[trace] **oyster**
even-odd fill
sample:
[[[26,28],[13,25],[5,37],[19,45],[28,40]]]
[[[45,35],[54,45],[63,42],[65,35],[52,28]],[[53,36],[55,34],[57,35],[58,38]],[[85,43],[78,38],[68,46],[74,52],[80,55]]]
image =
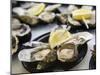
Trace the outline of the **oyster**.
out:
[[[55,17],[55,13],[51,12],[44,12],[40,14],[39,17],[42,21],[49,23],[53,21]]]
[[[19,16],[25,15],[26,11],[26,10],[20,7],[15,7],[14,9],[13,7],[13,11],[12,9],[13,13],[14,13]]]
[[[13,24],[12,22],[13,31],[12,29],[12,34],[18,37],[20,45],[22,43],[28,42],[26,41],[30,41],[31,37],[31,30],[29,26],[28,25],[19,23],[19,24],[15,22]]]
[[[48,12],[54,11],[60,7],[61,7],[61,4],[57,4],[53,5],[50,5],[46,7],[44,11],[50,11]]]
[[[29,49],[25,49],[19,52],[18,57],[20,61],[29,62],[41,61],[44,60],[45,56],[46,58],[46,54],[47,56],[50,51],[49,45],[47,44],[33,48]]]
[[[21,24],[19,20],[15,18],[12,18],[11,25],[12,23],[12,28],[13,30],[18,29],[21,27]]]
[[[46,68],[52,64],[50,63],[53,63],[57,58],[56,50],[51,50],[48,44],[43,44],[45,45],[38,46],[34,48],[30,49],[25,49],[19,52],[18,57],[20,61],[27,62],[31,62],[36,63],[38,64],[34,66],[36,66],[35,69],[38,70],[42,70]]]
[[[39,21],[38,17],[37,16],[33,16],[31,17],[26,15],[24,16],[20,16],[19,18],[22,22],[30,25],[31,26],[32,26],[36,25]]]
[[[72,62],[76,60],[78,55],[78,51],[77,48],[78,44],[77,46],[74,42],[69,42],[71,43],[65,43],[62,45],[61,46],[59,50],[57,50],[58,61],[59,60],[62,62]]]
[[[80,44],[84,45],[82,44],[84,44],[91,39],[92,39],[93,36],[91,36],[93,35],[87,32],[78,32],[80,33],[73,34],[71,38],[67,39],[62,45],[61,43],[61,47],[59,47],[59,49],[57,51],[58,60],[60,60],[62,62],[72,62],[76,60],[78,55],[78,49],[77,49]]]
[[[71,41],[70,42],[72,41],[76,44],[83,44],[87,42],[93,38],[93,35],[91,33],[87,32],[77,32],[79,33],[72,34],[72,37],[66,40],[64,43],[67,42]]]
[[[68,21],[67,17],[68,19],[68,15],[66,14],[60,13],[62,14],[56,14],[56,15],[58,19],[62,24],[66,24]]]
[[[36,69],[41,70],[42,70],[48,67],[54,63],[57,59],[57,51],[55,50],[51,50],[48,54],[43,61],[39,62],[36,68]]]
[[[12,54],[12,55],[17,52],[18,46],[18,42],[19,44],[18,38],[16,36],[12,35],[12,52],[11,50]]]

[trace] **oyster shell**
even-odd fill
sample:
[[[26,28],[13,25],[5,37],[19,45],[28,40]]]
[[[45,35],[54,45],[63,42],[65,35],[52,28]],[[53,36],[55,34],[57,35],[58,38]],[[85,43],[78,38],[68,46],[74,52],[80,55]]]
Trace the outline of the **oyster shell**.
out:
[[[13,17],[11,22],[12,28],[13,30],[18,29],[21,27],[21,24],[19,20],[15,18],[14,19]]]
[[[37,16],[33,16],[31,17],[26,15],[24,16],[20,16],[19,18],[22,22],[30,25],[30,26],[34,26],[35,25],[39,22],[39,18]]]
[[[78,10],[78,7],[74,5],[67,5],[65,6],[65,5],[57,9],[60,11],[60,12],[64,14],[68,14],[68,15],[72,13],[72,11],[76,10],[77,8]]]
[[[11,50],[12,54],[12,55],[16,53],[18,48],[18,44],[19,42],[17,37],[13,35],[12,36],[12,52]]]
[[[49,23],[53,21],[55,17],[55,13],[51,12],[44,12],[40,14],[39,17],[42,21]]]
[[[37,4],[32,2],[28,2],[21,5],[21,7],[25,9],[27,9],[31,8],[31,7],[36,5]]]
[[[29,62],[41,61],[44,60],[45,56],[46,58],[46,54],[47,56],[50,51],[49,45],[47,44],[46,44],[38,47],[37,47],[29,49],[25,49],[19,52],[18,57],[20,61]]]
[[[67,8],[66,12],[67,14],[71,14],[72,12],[73,11],[77,9],[78,9],[78,7],[74,5],[69,5]]]
[[[24,44],[23,45],[27,47],[27,46],[30,47],[36,47],[41,46],[47,44],[47,43],[40,42],[36,41],[31,41],[33,42],[28,42]]]
[[[83,6],[80,8],[85,9],[92,10],[93,8],[93,6]]]
[[[12,9],[13,13],[14,13],[19,16],[25,15],[26,11],[26,10],[20,7],[15,7],[14,9],[13,7],[13,11]]]
[[[31,37],[31,30],[29,26],[25,24],[21,24],[20,28],[13,29],[12,32],[13,35],[17,36],[19,40],[19,44],[20,44],[30,41]],[[15,26],[17,25],[16,23]]]
[[[87,32],[77,32],[79,33],[72,34],[72,37],[66,40],[64,43],[67,42],[71,41],[69,42],[74,42],[76,44],[83,44],[87,42],[93,38],[93,35],[91,33]]]
[[[46,7],[44,11],[50,11],[48,12],[54,11],[58,8],[61,7],[61,4],[57,4],[53,5],[50,5]]]

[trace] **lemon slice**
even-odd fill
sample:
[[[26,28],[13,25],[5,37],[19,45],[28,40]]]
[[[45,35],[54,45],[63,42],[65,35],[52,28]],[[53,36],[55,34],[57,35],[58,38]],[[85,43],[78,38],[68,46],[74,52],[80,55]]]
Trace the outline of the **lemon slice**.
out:
[[[72,17],[76,20],[83,20],[83,16],[85,20],[86,19],[87,19],[91,18],[92,12],[91,10],[85,9],[79,9],[72,12]]]
[[[60,45],[64,42],[71,37],[70,31],[69,33],[66,29],[59,29],[54,31],[53,31],[50,33],[49,42],[51,48],[53,49],[55,47]]]
[[[27,10],[27,15],[33,17],[31,16],[36,16],[40,14],[45,8],[45,4],[43,3],[39,4],[36,4],[36,6],[34,6]]]

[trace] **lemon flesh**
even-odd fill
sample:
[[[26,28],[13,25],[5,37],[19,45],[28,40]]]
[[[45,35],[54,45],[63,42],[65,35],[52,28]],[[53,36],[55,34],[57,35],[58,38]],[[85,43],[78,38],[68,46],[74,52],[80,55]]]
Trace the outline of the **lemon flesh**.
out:
[[[53,30],[50,34],[49,41],[50,46],[52,49],[55,48],[55,47],[60,45],[64,42],[71,37],[70,31],[69,33],[66,29],[59,29],[54,31]]]
[[[87,19],[91,18],[92,12],[91,10],[85,9],[77,9],[79,10],[74,10],[72,13],[72,15],[73,19],[78,20],[82,20],[84,19],[82,18]]]
[[[40,14],[45,8],[45,4],[43,3],[39,4],[36,4],[38,5],[34,6],[27,10],[27,15],[33,17],[31,16],[36,16]]]

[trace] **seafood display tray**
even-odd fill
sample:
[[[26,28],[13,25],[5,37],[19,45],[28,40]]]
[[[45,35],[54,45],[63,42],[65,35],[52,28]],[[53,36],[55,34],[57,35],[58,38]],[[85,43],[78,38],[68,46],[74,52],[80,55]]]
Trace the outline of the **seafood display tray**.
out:
[[[91,51],[90,51],[93,47],[93,46],[95,43],[95,36],[96,38],[95,34],[95,30],[87,30],[94,35],[93,39],[87,43],[90,45],[88,45],[88,49],[86,55],[82,61],[77,65],[71,69],[69,70],[85,70],[89,69],[89,64],[91,56]],[[47,24],[49,25],[44,25],[46,26],[42,25],[36,26],[32,28],[32,36],[31,40],[33,40],[38,37],[46,33],[50,32],[52,28],[56,26],[56,24]],[[22,62],[19,61],[17,57],[18,57],[17,53],[12,59],[12,66],[11,71],[12,69],[12,74],[16,74],[29,73],[24,67],[23,68]],[[78,30],[75,32],[79,32],[83,30]],[[56,72],[60,70],[55,69]],[[61,71],[63,71],[62,69]]]

